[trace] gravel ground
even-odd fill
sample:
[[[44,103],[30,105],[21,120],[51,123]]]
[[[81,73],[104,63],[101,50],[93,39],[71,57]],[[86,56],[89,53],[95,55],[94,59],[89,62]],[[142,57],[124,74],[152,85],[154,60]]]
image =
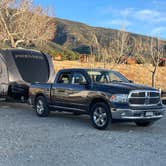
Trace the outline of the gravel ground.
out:
[[[5,103],[0,103],[0,166],[68,166],[141,166],[166,166],[166,118],[161,119],[151,126],[146,128],[136,127],[135,124],[129,123],[119,123],[113,124],[109,130],[104,131],[100,131],[91,127],[89,117],[85,116],[76,116],[71,114],[57,113],[52,113],[48,118],[41,118],[37,117],[32,109],[28,106],[23,104]]]

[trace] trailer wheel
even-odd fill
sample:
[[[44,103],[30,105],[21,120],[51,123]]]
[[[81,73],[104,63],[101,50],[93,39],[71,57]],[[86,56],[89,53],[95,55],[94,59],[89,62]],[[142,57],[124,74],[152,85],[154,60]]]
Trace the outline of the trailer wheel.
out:
[[[37,115],[41,117],[44,117],[48,116],[50,111],[49,111],[47,103],[44,97],[42,96],[38,96],[35,103],[35,110]]]

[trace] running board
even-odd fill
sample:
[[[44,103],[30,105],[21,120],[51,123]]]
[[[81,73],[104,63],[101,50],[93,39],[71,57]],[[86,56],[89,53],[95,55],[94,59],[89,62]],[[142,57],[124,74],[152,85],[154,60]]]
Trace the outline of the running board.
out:
[[[85,112],[86,112],[86,110],[77,108],[65,107],[61,106],[49,105],[49,107],[57,109],[70,110],[74,112],[74,111]]]

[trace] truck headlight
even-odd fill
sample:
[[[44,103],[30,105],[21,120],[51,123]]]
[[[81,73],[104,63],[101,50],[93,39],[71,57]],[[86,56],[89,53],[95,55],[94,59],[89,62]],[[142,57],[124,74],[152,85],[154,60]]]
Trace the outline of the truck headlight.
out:
[[[115,94],[111,96],[110,100],[111,102],[122,103],[127,103],[128,101],[128,94]]]

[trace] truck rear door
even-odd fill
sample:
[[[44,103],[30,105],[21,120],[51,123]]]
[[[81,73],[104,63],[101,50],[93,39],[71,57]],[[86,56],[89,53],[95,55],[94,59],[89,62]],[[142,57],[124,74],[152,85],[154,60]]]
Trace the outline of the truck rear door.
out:
[[[63,107],[68,107],[68,105],[67,101],[66,101],[69,96],[68,97],[69,93],[71,84],[72,74],[71,72],[63,72],[58,75],[58,79],[56,83],[55,81],[53,85],[52,84],[51,95],[52,105],[53,105],[60,108]]]
[[[54,84],[52,88],[52,92],[51,93],[54,107],[65,109],[69,111],[85,111],[85,110],[87,107],[87,97],[86,86],[83,84],[86,83],[86,79],[82,73],[76,72],[62,72],[59,76],[57,83]]]

